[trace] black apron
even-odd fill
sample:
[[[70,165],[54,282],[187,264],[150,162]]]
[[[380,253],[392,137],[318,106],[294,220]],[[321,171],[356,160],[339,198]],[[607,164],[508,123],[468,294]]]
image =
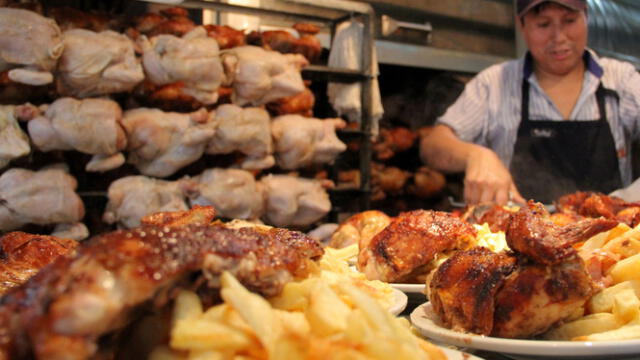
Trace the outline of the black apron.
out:
[[[529,116],[529,82],[524,78],[522,86],[522,98],[521,121],[519,126],[510,170],[516,186],[524,198],[550,204],[560,196],[577,191],[597,191],[608,193],[623,186],[622,183],[615,144],[607,118],[605,103],[605,94],[609,93],[618,96],[613,91],[607,90],[600,84],[595,94],[601,119],[594,121],[560,121],[542,120],[530,121]]]

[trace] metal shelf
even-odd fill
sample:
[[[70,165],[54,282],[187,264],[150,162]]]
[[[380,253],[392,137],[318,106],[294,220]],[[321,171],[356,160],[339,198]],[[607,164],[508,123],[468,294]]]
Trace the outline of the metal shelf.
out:
[[[369,78],[366,74],[360,71],[347,69],[333,68],[327,66],[311,65],[302,69],[302,75],[304,79],[311,80],[339,82],[355,82],[362,81]]]

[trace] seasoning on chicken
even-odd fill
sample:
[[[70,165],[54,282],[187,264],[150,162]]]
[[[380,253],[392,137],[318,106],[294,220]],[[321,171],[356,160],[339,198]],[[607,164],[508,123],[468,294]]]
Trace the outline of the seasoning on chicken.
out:
[[[161,304],[167,290],[181,281],[196,287],[218,288],[218,275],[227,270],[250,289],[271,296],[279,293],[286,282],[307,275],[310,270],[310,260],[317,260],[324,253],[319,243],[303,234],[283,229],[261,227],[232,229],[219,225],[183,224],[179,226],[161,226],[145,225],[137,229],[116,231],[95,237],[73,254],[60,257],[23,285],[7,293],[0,301],[0,358],[9,359],[31,358],[44,359],[89,359],[99,351],[98,339],[126,326],[136,308],[144,303]],[[196,224],[203,220],[196,215]]]
[[[17,231],[8,233],[0,238],[0,295],[17,286],[21,285],[34,275],[42,268],[53,261],[59,256],[72,252],[78,244],[75,240],[43,235],[35,235]]]
[[[365,248],[361,248],[358,257],[358,269],[366,275],[368,279],[376,279],[388,282],[402,282],[407,279],[426,272],[426,268],[429,264],[438,254],[458,249],[466,249],[475,243],[476,231],[473,226],[447,213],[428,210],[414,210],[416,211],[405,212],[394,218],[388,226],[372,238],[371,242]]]
[[[438,268],[429,284],[431,300],[435,310],[444,322],[457,330],[508,338],[527,338],[544,332],[555,324],[571,317],[584,305],[594,291],[594,284],[582,260],[572,246],[576,242],[583,241],[600,232],[609,230],[617,225],[617,221],[602,218],[584,220],[561,228],[548,220],[548,214],[542,205],[531,201],[510,216],[506,233],[507,244],[515,253],[490,254],[487,250],[474,249],[457,253]],[[505,264],[504,267],[493,268],[497,264]],[[477,294],[475,299],[465,294]]]

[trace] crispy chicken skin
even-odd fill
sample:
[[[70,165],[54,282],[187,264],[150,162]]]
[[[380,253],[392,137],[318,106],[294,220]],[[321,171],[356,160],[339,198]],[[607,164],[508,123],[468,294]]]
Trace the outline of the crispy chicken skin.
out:
[[[0,238],[0,294],[3,294],[11,288],[18,286],[25,282],[32,276],[36,274],[41,268],[55,260],[59,256],[71,252],[78,244],[75,240],[58,238],[53,236],[37,235],[17,231],[8,233]]]
[[[617,220],[603,218],[582,220],[562,227],[555,225],[548,220],[548,213],[541,204],[530,201],[526,207],[521,208],[516,214],[512,215],[505,235],[509,247],[516,252],[527,256],[537,263],[548,265],[557,264],[574,255],[575,251],[572,245],[578,242],[586,240],[598,233],[609,230],[617,225]]]
[[[507,276],[495,299],[494,325],[490,335],[507,338],[525,338],[543,333],[559,322],[569,319],[581,309],[593,293],[592,279],[586,270],[583,262],[576,254],[570,259],[566,259],[560,264],[550,266],[539,264],[520,264],[514,272]]]
[[[455,252],[450,259],[441,265],[431,279],[429,286],[429,299],[433,306],[434,311],[438,314],[445,326],[458,331],[468,331],[480,334],[489,334],[493,328],[494,304],[495,295],[505,281],[505,277],[515,269],[516,259],[505,254],[498,254],[482,246],[465,251]]]
[[[358,258],[358,269],[366,275],[368,279],[376,279],[388,282],[398,282],[413,275],[422,268],[431,262],[437,254],[456,249],[465,249],[471,246],[476,237],[476,231],[473,226],[447,213],[428,210],[416,210],[414,211],[401,213],[398,217],[394,218],[389,225],[373,237],[366,248],[361,248]]]
[[[555,203],[560,213],[572,215],[577,218],[582,217],[592,217],[590,218],[604,217],[610,219],[615,219],[628,225],[634,227],[640,223],[640,203],[636,202],[627,202],[620,198],[613,196],[609,196],[602,193],[594,192],[577,192],[565,195],[559,198]]]
[[[217,287],[218,275],[225,270],[230,271],[248,288],[267,295],[277,294],[285,283],[293,278],[305,276],[309,270],[309,260],[319,258],[323,251],[318,242],[301,233],[275,228],[251,228],[231,229],[221,225],[197,225],[185,224],[177,226],[143,226],[137,229],[116,231],[95,237],[73,255],[61,256],[22,286],[7,293],[0,301],[0,359],[36,358],[41,359],[88,359],[98,352],[97,339],[125,326],[134,308],[148,301],[159,301],[170,287],[202,272],[210,287]]]
[[[554,325],[571,317],[584,305],[593,292],[594,285],[583,261],[571,245],[617,226],[617,221],[603,218],[583,220],[563,227],[558,226],[548,220],[548,216],[542,204],[531,202],[510,216],[506,232],[507,244],[514,253],[489,254],[487,250],[474,249],[456,254],[445,262],[435,271],[429,286],[434,308],[444,322],[456,330],[510,338],[524,338],[540,334]]]

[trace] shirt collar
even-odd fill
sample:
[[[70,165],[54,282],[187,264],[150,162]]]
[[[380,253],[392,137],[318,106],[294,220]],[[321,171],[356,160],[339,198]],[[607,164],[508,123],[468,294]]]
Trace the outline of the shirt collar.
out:
[[[604,72],[602,66],[599,64],[597,56],[593,51],[589,49],[585,49],[583,56],[587,71],[588,71],[598,78],[602,77]],[[523,74],[524,78],[527,79],[530,77],[533,72],[533,58],[528,50],[524,57]]]

